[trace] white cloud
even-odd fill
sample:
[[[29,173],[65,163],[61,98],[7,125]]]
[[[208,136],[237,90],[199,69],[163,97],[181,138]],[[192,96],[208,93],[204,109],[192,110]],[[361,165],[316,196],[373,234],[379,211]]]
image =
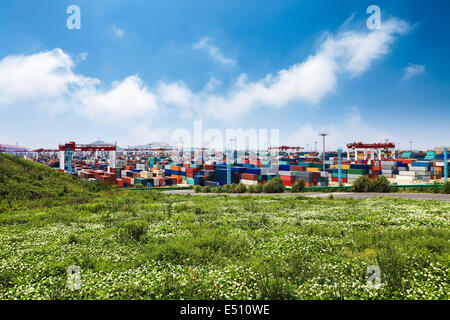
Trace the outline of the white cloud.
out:
[[[68,54],[59,49],[27,56],[9,56],[0,60],[0,105],[17,106],[27,104],[53,110],[69,110],[88,118],[111,123],[124,124],[133,121],[142,123],[167,109],[173,109],[179,117],[197,114],[223,119],[240,117],[263,105],[279,108],[294,102],[317,103],[328,94],[334,91],[339,78],[344,75],[355,77],[366,71],[375,60],[388,53],[392,44],[398,35],[406,33],[410,28],[406,22],[396,19],[384,21],[382,29],[373,31],[347,31],[325,37],[317,52],[301,62],[280,71],[275,75],[268,75],[258,81],[249,81],[243,73],[232,86],[222,94],[215,93],[214,89],[219,83],[213,78],[200,92],[194,92],[182,81],[168,83],[161,81],[157,87],[153,89],[147,87],[137,75],[128,77],[122,81],[115,81],[110,88],[102,86],[99,79],[86,77],[74,72],[76,64]],[[203,38],[195,47],[205,48],[218,59],[228,63],[226,58],[211,43],[209,38]],[[87,57],[83,54],[81,60]]]
[[[112,28],[112,30],[115,36],[119,38],[123,38],[124,34],[124,30],[120,28],[115,25],[113,25]]]
[[[263,106],[281,107],[290,103],[296,102],[317,103],[328,94],[334,91],[339,75],[358,76],[369,69],[372,63],[388,53],[397,36],[406,33],[410,30],[409,24],[399,19],[392,18],[383,23],[383,28],[372,31],[343,31],[334,36],[328,34],[316,54],[309,56],[304,62],[296,64],[287,69],[281,70],[274,76],[270,74],[258,81],[254,82],[247,81],[246,75],[241,75],[233,87],[225,95],[216,95],[200,93],[196,94],[198,98],[195,106],[199,112],[204,112],[217,118],[235,118],[247,113],[258,107]]]
[[[158,108],[155,95],[151,93],[138,76],[134,75],[126,78],[122,82],[118,81],[114,82],[111,89],[103,91],[97,88],[91,88],[77,91],[75,95],[76,101],[78,106],[77,111],[82,115],[93,120],[107,122],[126,123],[135,119],[146,119],[154,116]]]
[[[196,97],[183,82],[179,82],[171,83],[167,84],[161,81],[157,92],[160,99],[163,104],[174,105],[183,108],[188,108],[195,104]]]
[[[410,63],[407,67],[403,69],[404,74],[403,79],[406,80],[411,78],[415,76],[423,74],[425,71],[425,66],[423,65],[414,64]]]
[[[73,73],[72,69],[75,65],[71,57],[60,49],[54,49],[54,50],[26,56],[22,55],[5,57],[0,62],[0,104],[7,106],[22,104],[32,104],[37,107],[48,108],[54,111],[62,111],[66,109],[71,96],[72,92],[78,88],[88,88],[98,84],[98,80]]]
[[[215,90],[220,86],[222,85],[222,82],[219,80],[213,77],[212,76],[204,88],[204,92],[210,92]]]
[[[109,90],[100,88],[101,80],[87,77],[74,73],[75,64],[71,57],[60,49],[54,50],[27,56],[8,56],[0,61],[0,105],[19,107],[29,105],[54,112],[72,111],[83,116],[97,121],[122,123],[136,119],[142,119],[149,118],[155,115],[157,107],[156,97],[145,85],[137,75],[128,77],[122,81],[115,81]],[[83,59],[87,56],[83,54],[76,59]]]
[[[212,44],[213,40],[212,38],[208,37],[204,37],[197,42],[198,43],[193,44],[193,48],[199,50],[197,49],[202,49],[206,50],[211,57],[212,59],[225,65],[235,65],[236,61],[233,59],[227,57],[222,53],[218,47]]]

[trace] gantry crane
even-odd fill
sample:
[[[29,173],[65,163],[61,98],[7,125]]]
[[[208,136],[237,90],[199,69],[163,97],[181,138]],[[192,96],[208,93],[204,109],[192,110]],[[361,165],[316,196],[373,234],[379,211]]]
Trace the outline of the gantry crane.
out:
[[[378,160],[382,160],[381,154],[383,150],[386,153],[390,152],[394,149],[394,160],[395,158],[395,144],[391,142],[388,141],[384,143],[370,143],[368,144],[360,142],[355,142],[347,144],[347,153],[348,157],[347,157],[351,162],[350,155],[350,150],[354,150],[355,154],[355,162],[357,159],[358,150],[363,150],[364,154],[364,159],[367,159],[367,150],[371,150],[371,160],[374,160],[374,150],[378,150]]]

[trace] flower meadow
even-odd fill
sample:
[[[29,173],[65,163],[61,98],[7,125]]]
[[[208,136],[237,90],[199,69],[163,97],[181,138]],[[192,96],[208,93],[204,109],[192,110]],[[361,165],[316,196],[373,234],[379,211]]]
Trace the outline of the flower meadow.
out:
[[[235,196],[219,195],[209,196],[171,195],[153,191],[105,191],[82,201],[60,202],[19,206],[0,214],[0,299],[275,299],[449,299],[450,285],[450,202],[379,198],[361,200],[271,196]],[[372,265],[379,266],[382,286],[375,288],[368,285],[367,268]],[[69,266],[79,266],[79,289],[67,286],[71,276],[67,271]]]

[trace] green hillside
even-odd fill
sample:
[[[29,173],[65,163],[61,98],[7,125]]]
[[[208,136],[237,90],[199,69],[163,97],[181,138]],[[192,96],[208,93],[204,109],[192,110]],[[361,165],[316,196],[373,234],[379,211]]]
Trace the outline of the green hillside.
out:
[[[41,164],[26,160],[7,154],[0,154],[0,202],[5,206],[5,202],[9,205],[16,204],[20,205],[31,200],[36,204],[42,202],[49,205],[56,201],[57,202],[79,199],[81,201],[91,193],[105,188],[105,186],[94,183],[88,183],[76,177],[73,177]]]

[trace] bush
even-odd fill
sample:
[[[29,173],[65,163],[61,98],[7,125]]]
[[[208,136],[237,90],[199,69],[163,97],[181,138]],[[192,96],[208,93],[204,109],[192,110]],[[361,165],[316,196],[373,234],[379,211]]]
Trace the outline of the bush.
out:
[[[445,194],[450,194],[450,181],[449,181],[445,183],[442,188],[441,192]]]
[[[305,183],[303,179],[299,179],[299,180],[295,182],[292,186],[291,192],[294,193],[296,193],[303,192],[305,188]]]
[[[236,193],[236,189],[237,185],[236,183],[232,183],[230,187],[230,192],[232,193]]]
[[[245,193],[247,189],[245,185],[241,183],[239,183],[235,188],[235,192],[238,193]]]
[[[147,232],[148,224],[143,220],[135,220],[137,221],[128,222],[123,224],[121,228],[119,230],[119,236],[122,238],[130,238],[136,240],[140,240],[141,236],[142,236]]]
[[[232,185],[228,185],[228,184],[224,186],[227,193],[231,193],[232,191]]]
[[[371,181],[370,180],[369,188],[370,192],[388,193],[389,192],[391,191],[391,185],[387,178],[383,176],[378,176],[377,178]]]
[[[213,190],[214,193],[222,193],[223,191],[222,187],[220,186],[216,186]]]
[[[276,177],[276,178],[271,179],[270,181],[263,186],[263,189],[264,193],[283,193],[285,189],[285,187],[281,179]]]
[[[210,186],[207,186],[203,187],[203,192],[206,193],[211,193],[211,191],[212,191]]]
[[[255,193],[255,186],[253,185],[249,185],[247,189],[248,192],[251,193]]]
[[[353,190],[356,192],[370,192],[370,179],[369,179],[365,176],[360,176],[362,177],[358,177],[353,183]]]
[[[197,185],[194,186],[194,191],[195,193],[199,193],[203,191],[202,190],[201,186]]]
[[[258,184],[254,186],[255,192],[256,193],[262,193],[263,191],[263,184],[258,183]]]
[[[391,185],[387,178],[383,176],[379,176],[375,179],[372,180],[364,176],[360,176],[362,177],[357,178],[353,184],[353,190],[356,192],[373,192],[384,193],[391,192]]]

